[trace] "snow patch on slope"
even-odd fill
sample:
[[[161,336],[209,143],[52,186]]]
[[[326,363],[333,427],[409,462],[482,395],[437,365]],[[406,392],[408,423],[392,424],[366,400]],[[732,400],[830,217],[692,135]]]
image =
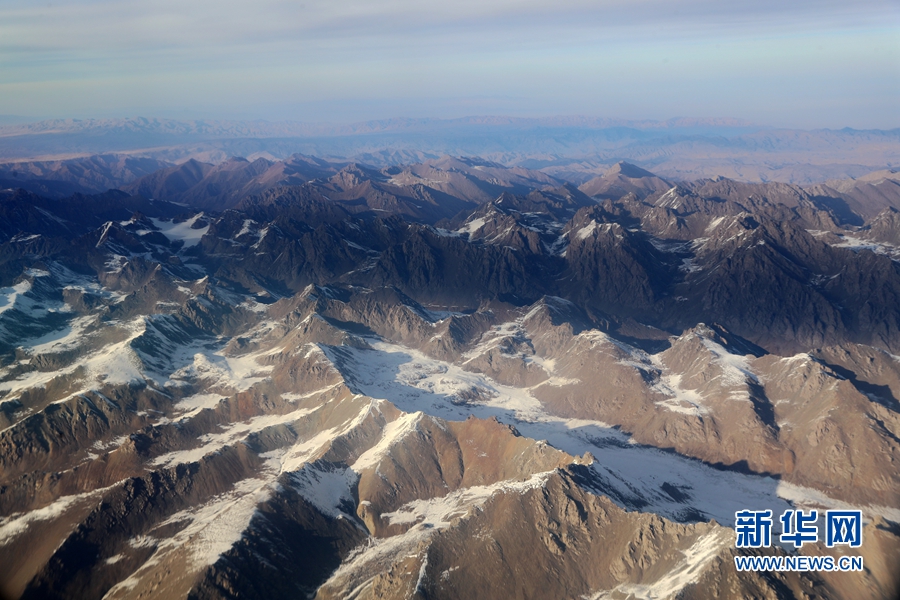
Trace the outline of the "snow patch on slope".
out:
[[[193,217],[180,223],[175,223],[172,221],[165,221],[155,218],[150,219],[154,226],[164,235],[172,241],[180,241],[184,242],[184,248],[192,247],[198,244],[203,236],[207,233],[209,226],[195,229],[193,227],[198,220],[203,217],[203,213],[199,213]]]
[[[358,476],[353,470],[347,469],[328,470],[321,468],[316,464],[309,464],[288,476],[292,488],[324,514],[333,518],[343,518],[344,513],[341,509],[342,506],[353,507],[355,503],[352,490],[358,480]]]
[[[653,389],[671,397],[664,400],[657,401],[656,404],[674,412],[691,416],[699,417],[710,413],[709,409],[704,403],[703,397],[696,391],[682,388],[680,384],[682,376],[678,374],[668,374],[660,376],[660,381]]]
[[[404,413],[397,419],[387,424],[382,431],[382,436],[378,443],[370,448],[359,457],[352,465],[353,470],[359,473],[366,469],[375,467],[387,453],[391,447],[416,430],[423,413],[419,412]]]
[[[471,235],[480,229],[485,225],[486,221],[484,218],[476,218],[468,222],[462,227],[456,231],[456,233],[463,234],[467,234]]]
[[[160,526],[188,521],[188,525],[170,537],[158,540],[149,540],[158,544],[152,556],[128,578],[120,582],[108,591],[106,597],[116,597],[138,586],[144,577],[154,577],[156,567],[175,552],[182,550],[187,552],[187,568],[194,572],[213,564],[242,538],[257,510],[258,505],[269,498],[272,492],[270,480],[249,478],[237,482],[230,491],[218,495],[202,505],[177,512],[164,521]],[[146,540],[137,540],[138,545]]]
[[[454,518],[462,517],[474,508],[481,506],[495,494],[506,493],[516,493],[521,494],[544,486],[553,471],[535,474],[525,481],[505,481],[487,486],[474,486],[457,490],[443,497],[415,500],[404,505],[395,511],[381,514],[381,518],[387,518],[390,524],[414,524],[428,528],[445,528],[450,526]]]
[[[0,314],[14,307],[18,298],[30,290],[32,286],[31,282],[24,280],[19,283],[11,287],[0,288]]]
[[[900,248],[890,243],[870,240],[855,237],[845,234],[838,234],[841,238],[842,242],[832,245],[837,248],[846,248],[855,251],[867,250],[874,253],[888,256],[895,260],[900,261]]]
[[[667,573],[653,583],[641,584],[621,584],[612,590],[599,592],[591,596],[589,600],[610,600],[621,597],[635,598],[637,600],[669,600],[676,597],[686,586],[697,581],[712,561],[727,547],[734,543],[734,533],[727,529],[717,529],[698,540],[684,552],[684,558]]]
[[[795,506],[805,508],[820,508],[842,510],[861,509],[867,517],[880,516],[895,523],[900,523],[900,509],[876,505],[858,506],[828,497],[823,492],[784,481],[780,481],[778,487],[778,495],[791,501]]]
[[[198,461],[206,455],[243,440],[251,434],[259,432],[269,427],[295,422],[311,413],[314,409],[300,409],[286,414],[266,414],[257,416],[242,422],[236,422],[225,427],[220,426],[221,432],[204,434],[196,439],[201,443],[198,447],[190,449],[170,452],[156,457],[151,463],[157,466],[170,466]]]
[[[118,385],[144,381],[142,370],[142,362],[131,346],[131,342],[145,331],[146,324],[145,317],[140,317],[129,322],[116,324],[128,332],[128,337],[123,341],[109,345],[88,355],[83,359],[57,371],[33,371],[24,373],[13,379],[0,382],[0,392],[17,393],[29,388],[45,385],[57,377],[74,373],[78,368],[83,368],[86,374],[85,381],[87,390],[92,384],[103,383]],[[59,401],[66,401],[69,396]]]

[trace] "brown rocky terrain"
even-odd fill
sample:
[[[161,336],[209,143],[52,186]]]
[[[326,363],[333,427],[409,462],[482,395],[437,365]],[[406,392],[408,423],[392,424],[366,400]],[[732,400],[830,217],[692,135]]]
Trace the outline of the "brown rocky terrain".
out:
[[[580,190],[524,169],[509,172],[489,161],[442,158],[393,171],[295,158],[297,171],[287,175],[289,162],[235,160],[214,168],[189,163],[141,180],[156,192],[196,194],[199,180],[227,191],[202,195],[205,209],[118,192],[53,200],[22,191],[0,193],[0,593],[11,598],[260,598],[302,596],[322,598],[698,598],[715,597],[810,598],[893,597],[898,587],[891,561],[900,544],[900,358],[900,269],[893,255],[850,240],[891,242],[891,210],[871,219],[786,184],[749,185],[721,179],[673,185],[625,163]],[[859,550],[806,544],[801,553],[864,556],[864,572],[737,572],[734,563],[736,510],[858,508],[865,516],[864,544]],[[317,168],[326,174],[248,191],[263,178],[308,177]],[[784,556],[797,551],[777,545],[761,553]]]

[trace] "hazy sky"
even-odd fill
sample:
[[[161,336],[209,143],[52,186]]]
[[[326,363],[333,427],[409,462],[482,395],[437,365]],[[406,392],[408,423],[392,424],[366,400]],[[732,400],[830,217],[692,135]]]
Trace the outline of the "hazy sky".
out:
[[[342,122],[401,116],[417,117],[581,115],[660,120],[677,116],[737,117],[775,126],[900,128],[900,0],[690,0],[559,0],[555,2],[528,0],[258,0],[254,2],[226,0],[3,0],[0,4],[0,114],[45,117],[95,117],[252,118]]]

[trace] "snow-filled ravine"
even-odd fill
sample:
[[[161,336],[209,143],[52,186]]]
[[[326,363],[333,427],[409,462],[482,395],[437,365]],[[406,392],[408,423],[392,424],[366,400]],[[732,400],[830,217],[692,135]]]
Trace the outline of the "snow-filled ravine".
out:
[[[320,346],[354,391],[375,398],[388,400],[405,412],[419,411],[448,420],[464,420],[471,415],[481,419],[495,417],[502,422],[513,425],[523,436],[546,441],[551,445],[572,455],[582,455],[589,451],[595,458],[592,477],[583,485],[609,497],[625,508],[656,513],[678,521],[714,519],[721,524],[733,526],[735,512],[744,509],[760,510],[771,509],[777,516],[792,505],[847,509],[847,504],[830,498],[821,492],[787,483],[771,477],[717,469],[689,457],[636,443],[626,434],[602,422],[558,417],[548,413],[528,389],[503,385],[482,374],[466,371],[456,365],[430,358],[419,351],[380,340],[368,339],[370,349],[341,346]],[[869,515],[879,515],[900,522],[900,511],[887,507],[860,507]],[[457,394],[475,388],[481,389],[480,400],[462,402]]]

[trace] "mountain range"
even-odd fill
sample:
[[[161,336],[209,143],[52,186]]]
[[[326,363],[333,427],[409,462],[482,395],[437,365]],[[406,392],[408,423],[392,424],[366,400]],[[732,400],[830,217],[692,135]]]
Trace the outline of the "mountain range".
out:
[[[139,118],[115,119],[55,120],[0,126],[0,162],[53,161],[103,154],[117,154],[178,164],[190,159],[218,164],[234,156],[283,160],[297,153],[383,167],[419,163],[444,156],[478,156],[505,166],[538,169],[580,185],[623,159],[671,179],[690,180],[718,175],[749,182],[776,181],[803,184],[862,176],[872,171],[900,166],[900,130],[813,130],[779,129],[734,119],[671,119],[667,121],[635,121],[578,117],[520,118],[488,116],[451,119],[389,119],[348,124],[248,121],[174,120]]]
[[[808,183],[748,182],[719,176],[691,179],[618,160],[588,177],[566,177],[572,167],[446,155],[382,162],[302,154],[207,161],[109,155],[0,164],[0,264],[0,593],[10,598],[684,598],[893,598],[900,590],[894,563],[900,548],[900,178],[889,168]],[[735,547],[735,511],[858,508],[864,516],[863,572],[737,572],[735,555],[843,555],[849,550],[818,543],[747,551]],[[652,137],[676,127],[748,127],[744,124],[682,123],[633,128]],[[77,124],[57,123],[15,135],[71,135]],[[397,123],[361,132],[395,132]]]

